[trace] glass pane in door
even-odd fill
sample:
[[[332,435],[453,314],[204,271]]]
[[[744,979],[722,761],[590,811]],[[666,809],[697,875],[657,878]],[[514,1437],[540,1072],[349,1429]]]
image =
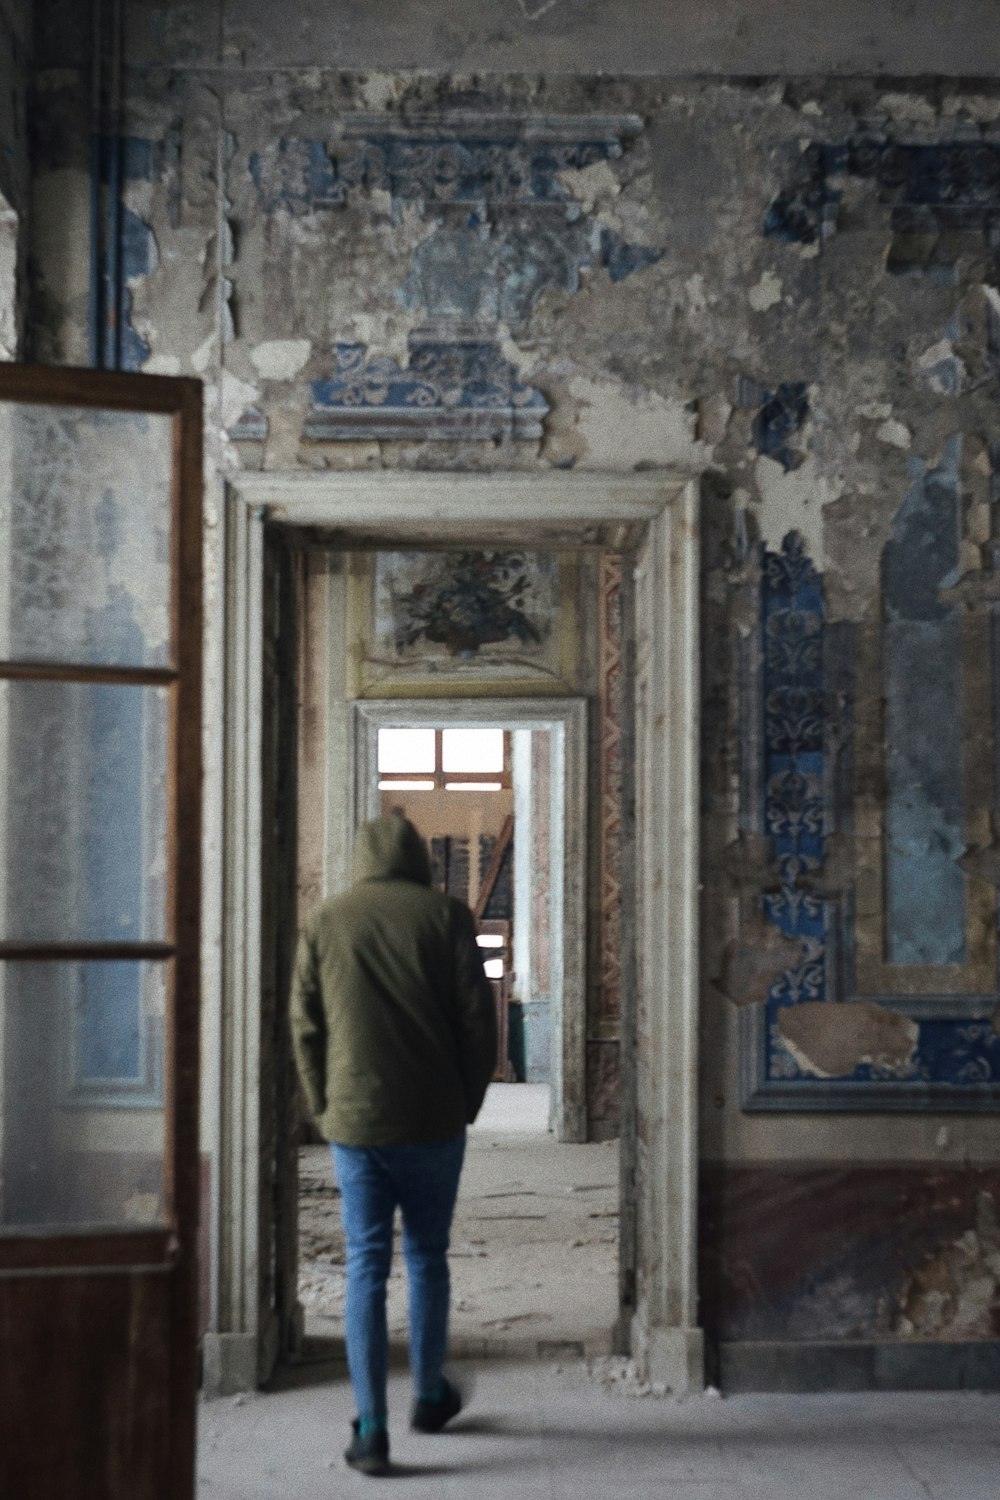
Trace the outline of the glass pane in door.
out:
[[[37,1228],[72,1230],[84,1227],[151,1227],[164,1221],[164,1038],[171,964],[127,961],[0,961],[0,1234],[22,1234]]]
[[[160,667],[171,663],[170,554],[173,420],[169,415],[63,406],[0,403],[0,660]]]
[[[167,884],[167,839],[170,688],[21,681],[0,681],[0,939],[17,943],[161,941],[168,937]]]

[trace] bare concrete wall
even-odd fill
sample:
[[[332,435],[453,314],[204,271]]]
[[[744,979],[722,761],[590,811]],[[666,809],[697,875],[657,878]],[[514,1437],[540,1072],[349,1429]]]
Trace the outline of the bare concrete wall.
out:
[[[459,74],[531,71],[560,75],[785,75],[818,72],[995,76],[1000,70],[1000,39],[993,0],[962,0],[944,12],[928,0],[871,5],[867,0],[840,0],[834,7],[819,0],[717,0],[707,5],[649,0],[624,0],[611,8],[604,0],[434,0],[402,6],[397,0],[347,0],[334,6],[315,0],[297,5],[287,24],[274,27],[274,10],[262,0],[220,0],[202,5],[163,5],[145,1],[131,6],[130,42],[133,59],[157,65],[211,64],[215,66],[261,69],[323,65],[352,70],[416,70]]]

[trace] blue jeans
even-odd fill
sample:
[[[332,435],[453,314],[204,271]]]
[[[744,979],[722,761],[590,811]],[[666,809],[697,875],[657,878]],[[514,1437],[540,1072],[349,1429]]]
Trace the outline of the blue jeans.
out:
[[[450,1229],[464,1154],[466,1132],[441,1143],[374,1148],[331,1145],[341,1200],[342,1218],[347,1246],[345,1337],[350,1375],[359,1418],[385,1421],[387,1409],[388,1338],[386,1316],[386,1285],[391,1265],[393,1224],[396,1206],[401,1207],[409,1292],[410,1360],[417,1396],[433,1396],[439,1387],[446,1352],[450,1281],[447,1257]]]

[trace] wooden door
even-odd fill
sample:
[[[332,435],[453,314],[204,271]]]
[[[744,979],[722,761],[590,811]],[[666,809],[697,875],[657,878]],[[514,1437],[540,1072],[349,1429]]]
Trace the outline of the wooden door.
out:
[[[190,1500],[194,1487],[198,1170],[197,1118],[200,814],[201,398],[197,381],[0,365],[0,1495],[27,1500]]]

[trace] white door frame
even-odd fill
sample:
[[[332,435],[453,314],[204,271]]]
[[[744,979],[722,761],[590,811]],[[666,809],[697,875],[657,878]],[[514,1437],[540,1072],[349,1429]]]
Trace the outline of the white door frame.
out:
[[[510,727],[551,732],[553,910],[551,931],[559,936],[553,946],[552,1051],[552,1125],[558,1141],[581,1142],[587,1139],[586,1080],[586,953],[587,703],[580,697],[561,698],[356,700],[352,705],[354,724],[349,782],[354,792],[354,827],[379,813],[377,738],[380,727],[459,724],[472,728]]]
[[[669,474],[327,472],[244,472],[227,483],[225,753],[222,987],[219,1005],[206,1013],[205,1054],[217,1061],[218,1092],[206,1119],[204,1149],[212,1155],[212,1326],[205,1342],[206,1385],[217,1390],[252,1388],[267,1373],[276,1353],[275,1321],[261,1302],[260,1219],[266,1180],[261,1160],[261,780],[262,640],[264,613],[263,532],[268,518],[295,527],[321,528],[336,546],[375,541],[389,548],[415,539],[489,546],[516,536],[519,546],[571,546],[614,537],[616,528],[648,527],[637,628],[648,647],[643,711],[637,726],[638,772],[637,867],[641,873],[638,929],[641,1037],[637,1066],[639,1136],[636,1158],[638,1273],[632,1348],[646,1376],[681,1394],[702,1387],[702,1336],[697,1324],[696,1252],[698,985],[699,513],[697,481]]]

